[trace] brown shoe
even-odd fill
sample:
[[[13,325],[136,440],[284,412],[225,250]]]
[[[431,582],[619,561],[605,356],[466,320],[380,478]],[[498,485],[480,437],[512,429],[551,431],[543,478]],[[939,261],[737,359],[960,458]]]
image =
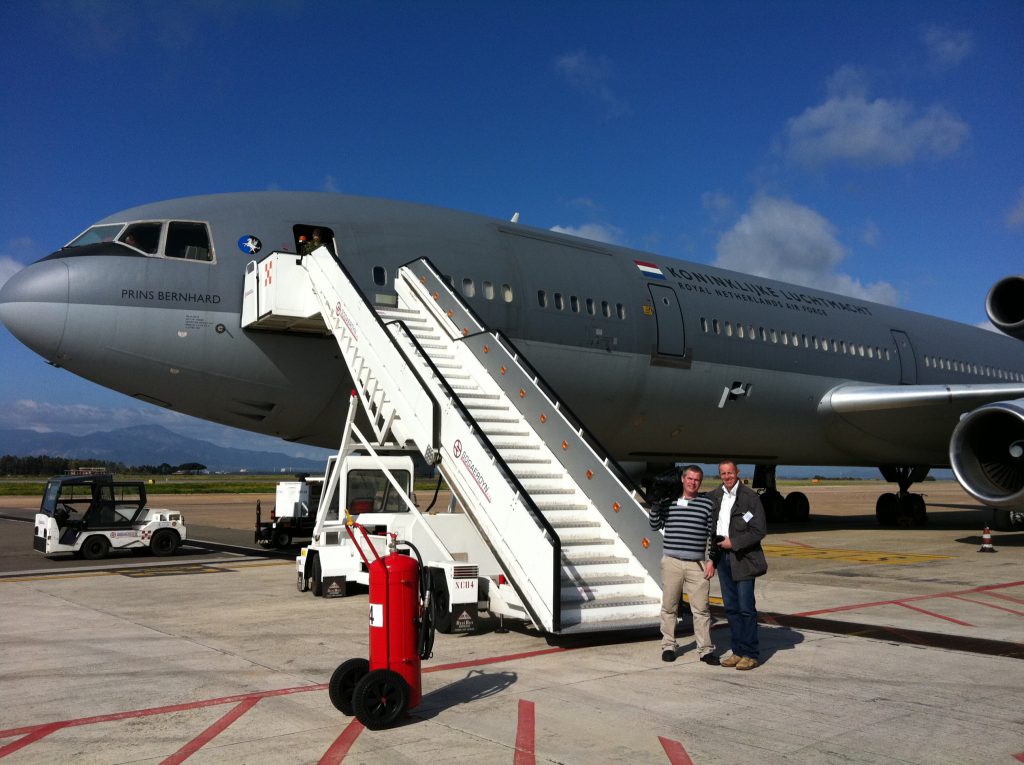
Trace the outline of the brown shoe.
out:
[[[732,654],[726,658],[720,660],[720,664],[724,667],[736,667],[740,662],[742,658],[736,654]]]
[[[735,668],[738,670],[749,670],[757,667],[759,664],[758,660],[747,657],[743,657],[736,663]]]

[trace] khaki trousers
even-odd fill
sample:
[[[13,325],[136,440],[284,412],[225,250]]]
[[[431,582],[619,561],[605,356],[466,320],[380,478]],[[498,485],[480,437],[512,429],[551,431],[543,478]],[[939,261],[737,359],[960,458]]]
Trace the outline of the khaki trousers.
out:
[[[714,648],[710,638],[710,614],[709,603],[710,581],[704,578],[704,561],[686,561],[664,555],[662,563],[663,598],[661,608],[661,616],[662,650],[672,650],[676,648],[675,630],[677,622],[678,607],[683,593],[687,596],[692,614],[694,635],[700,657],[713,652]]]

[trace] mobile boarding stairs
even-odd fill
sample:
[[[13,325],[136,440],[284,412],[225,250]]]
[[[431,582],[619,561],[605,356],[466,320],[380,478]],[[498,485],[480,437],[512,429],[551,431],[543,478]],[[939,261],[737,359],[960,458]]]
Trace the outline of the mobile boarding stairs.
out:
[[[662,534],[652,531],[632,483],[502,333],[489,330],[426,258],[401,266],[395,277],[397,305],[370,305],[343,265],[323,246],[307,256],[276,252],[246,266],[242,321],[243,329],[333,334],[345,360],[378,448],[415,448],[438,469],[503,571],[502,586],[512,587],[536,628],[558,634],[651,627],[660,619]]]

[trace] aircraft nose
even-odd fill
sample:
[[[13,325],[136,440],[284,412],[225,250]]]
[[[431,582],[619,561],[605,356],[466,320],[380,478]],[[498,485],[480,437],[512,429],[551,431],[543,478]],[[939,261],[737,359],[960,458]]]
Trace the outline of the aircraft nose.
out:
[[[69,300],[69,269],[62,259],[40,261],[24,268],[10,277],[0,290],[0,320],[18,340],[48,361],[55,361],[66,326]]]

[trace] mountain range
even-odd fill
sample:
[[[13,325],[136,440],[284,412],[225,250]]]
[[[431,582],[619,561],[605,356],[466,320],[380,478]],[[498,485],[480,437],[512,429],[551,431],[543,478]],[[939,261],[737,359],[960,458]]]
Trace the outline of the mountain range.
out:
[[[178,465],[191,462],[202,463],[212,472],[237,472],[242,471],[266,473],[297,472],[323,473],[324,461],[305,459],[280,453],[224,447],[202,440],[180,435],[164,427],[155,425],[140,425],[84,435],[14,429],[0,429],[0,454],[24,457],[45,455],[57,457],[111,461],[130,465]]]

